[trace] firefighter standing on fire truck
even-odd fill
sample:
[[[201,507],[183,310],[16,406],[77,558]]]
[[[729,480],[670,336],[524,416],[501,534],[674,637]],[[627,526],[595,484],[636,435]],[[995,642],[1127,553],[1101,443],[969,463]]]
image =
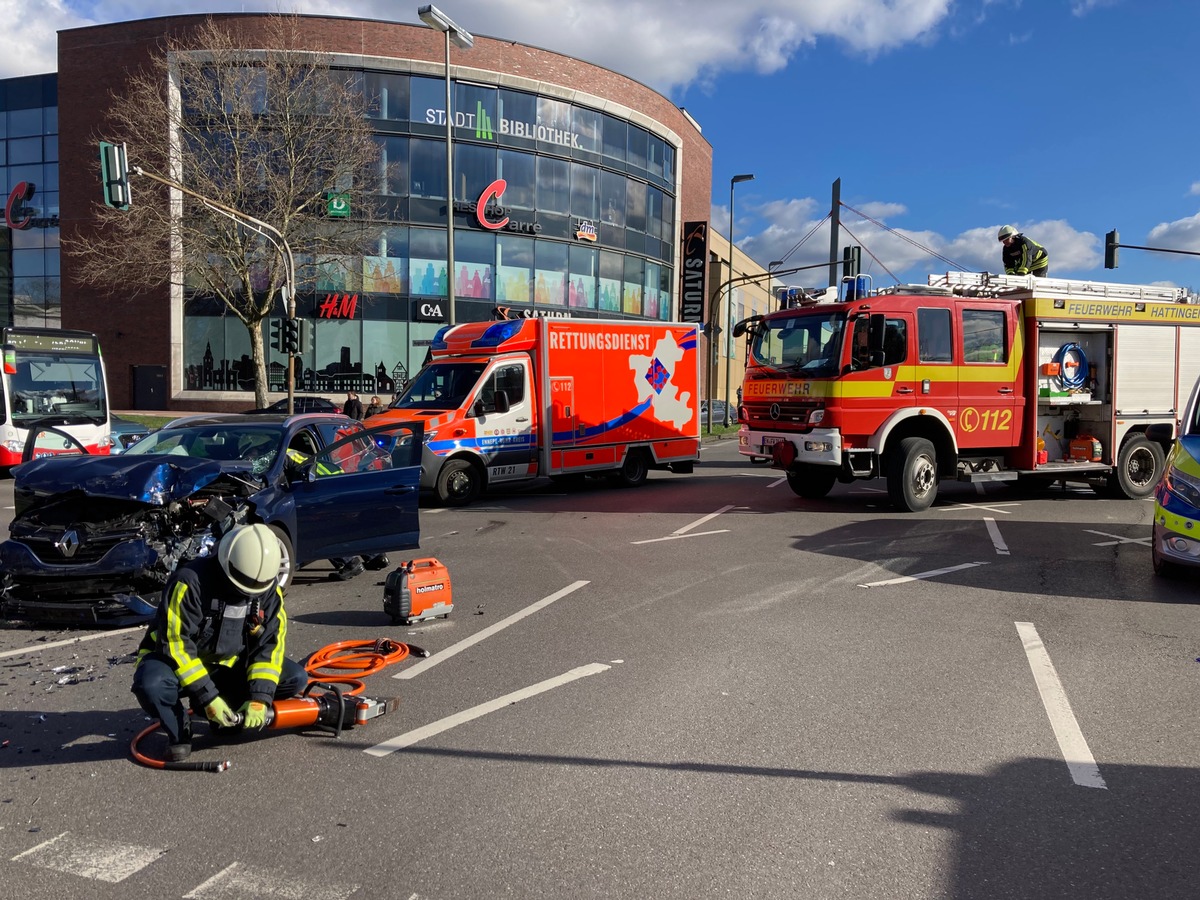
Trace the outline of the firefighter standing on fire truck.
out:
[[[1024,275],[1031,274],[1038,277],[1046,277],[1048,273],[1048,254],[1044,247],[1021,233],[1011,224],[1000,227],[998,238],[1003,245],[1002,258],[1006,274],[1015,275]]]

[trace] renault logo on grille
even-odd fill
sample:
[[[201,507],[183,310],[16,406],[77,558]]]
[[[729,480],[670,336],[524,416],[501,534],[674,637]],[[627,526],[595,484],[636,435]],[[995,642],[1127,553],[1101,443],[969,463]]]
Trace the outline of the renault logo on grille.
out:
[[[56,543],[55,546],[63,556],[69,558],[73,557],[80,545],[80,541],[78,533],[73,529],[68,529]]]
[[[770,408],[769,413],[771,420],[779,420],[781,413],[781,409],[779,403],[773,403]]]

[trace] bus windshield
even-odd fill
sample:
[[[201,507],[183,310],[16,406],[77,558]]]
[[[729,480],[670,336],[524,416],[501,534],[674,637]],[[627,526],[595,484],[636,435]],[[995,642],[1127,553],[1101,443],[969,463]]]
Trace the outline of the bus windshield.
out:
[[[20,428],[38,420],[67,424],[87,422],[97,424],[106,423],[108,414],[103,373],[99,359],[49,351],[17,350],[7,346],[4,352],[4,370],[12,422]]]
[[[816,311],[805,314],[764,320],[755,335],[751,349],[755,364],[783,369],[809,377],[828,377],[836,375],[839,371],[846,320],[844,311],[831,314]]]

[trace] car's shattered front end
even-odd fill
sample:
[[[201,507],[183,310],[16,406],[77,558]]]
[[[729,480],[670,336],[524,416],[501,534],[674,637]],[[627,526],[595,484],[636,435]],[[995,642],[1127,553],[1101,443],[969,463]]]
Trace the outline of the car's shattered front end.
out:
[[[126,624],[147,619],[159,602],[161,590],[179,562],[209,552],[214,542],[213,527],[246,505],[245,499],[263,487],[261,481],[247,472],[232,472],[213,461],[178,457],[98,456],[35,460],[13,469],[15,515],[10,527],[10,539],[0,544],[0,612],[6,617],[79,624]]]

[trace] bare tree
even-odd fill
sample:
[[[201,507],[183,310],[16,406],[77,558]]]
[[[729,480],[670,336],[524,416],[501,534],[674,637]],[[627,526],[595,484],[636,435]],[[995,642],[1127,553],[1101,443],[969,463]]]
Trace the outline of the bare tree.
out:
[[[379,149],[366,116],[369,102],[357,73],[334,68],[332,54],[302,43],[300,21],[290,16],[273,16],[252,41],[238,31],[238,21],[208,21],[182,39],[173,39],[111,99],[111,122],[101,139],[127,143],[129,164],[183,185],[190,193],[170,190],[145,178],[133,177],[133,205],[125,212],[96,203],[97,230],[81,231],[69,244],[83,281],[132,294],[168,286],[191,297],[219,298],[249,331],[257,406],[266,405],[268,385],[261,324],[278,300],[288,272],[282,255],[263,235],[194,198],[195,193],[274,226],[292,250],[302,275],[311,275],[317,264],[337,265],[364,252],[364,224],[377,218]],[[345,195],[353,217],[327,216],[329,195]]]

